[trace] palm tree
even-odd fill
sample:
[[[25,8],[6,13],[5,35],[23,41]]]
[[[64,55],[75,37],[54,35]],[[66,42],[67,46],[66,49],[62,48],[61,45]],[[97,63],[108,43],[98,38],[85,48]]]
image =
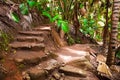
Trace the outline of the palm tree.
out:
[[[110,66],[114,64],[115,60],[115,51],[117,47],[117,42],[118,28],[119,19],[120,5],[120,0],[113,0],[113,4],[112,15],[112,23],[111,32],[109,44],[109,48],[108,52],[107,59],[106,63]]]

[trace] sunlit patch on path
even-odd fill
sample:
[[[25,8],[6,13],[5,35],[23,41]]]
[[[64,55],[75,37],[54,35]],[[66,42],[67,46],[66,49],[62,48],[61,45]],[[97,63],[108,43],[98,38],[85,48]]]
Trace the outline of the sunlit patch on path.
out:
[[[78,49],[80,48],[76,49],[73,47],[75,46],[71,47],[73,46],[69,47],[63,47],[57,54],[59,55],[59,59],[64,62],[66,63],[74,60],[80,59],[86,56],[89,56],[89,52],[88,51],[80,50]]]

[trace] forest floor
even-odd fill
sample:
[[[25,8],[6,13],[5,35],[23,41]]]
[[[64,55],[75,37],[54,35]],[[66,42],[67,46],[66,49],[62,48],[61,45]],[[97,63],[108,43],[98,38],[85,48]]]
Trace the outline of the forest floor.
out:
[[[57,46],[53,39],[51,35],[51,27],[47,25],[48,26],[40,26],[32,29],[32,31],[20,31],[19,33],[12,43],[9,44],[10,48],[11,46],[11,51],[8,53],[4,53],[4,57],[0,62],[4,68],[5,72],[6,73],[2,74],[0,73],[1,80],[3,77],[3,80],[120,80],[120,67],[115,65],[109,69],[105,63],[106,59],[106,56],[102,53],[102,49],[101,45],[91,44],[75,44],[71,46],[59,47],[57,47]]]

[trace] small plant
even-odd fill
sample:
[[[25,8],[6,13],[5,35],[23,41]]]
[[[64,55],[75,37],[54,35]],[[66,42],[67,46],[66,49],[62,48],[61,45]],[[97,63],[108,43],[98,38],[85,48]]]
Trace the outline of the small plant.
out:
[[[0,51],[8,51],[9,50],[9,46],[8,45],[12,39],[12,36],[2,31],[0,31]]]
[[[75,44],[75,40],[68,34],[67,40],[68,44],[68,45],[72,45]]]
[[[91,19],[90,15],[88,18],[84,18],[81,20],[82,24],[82,28],[79,30],[86,35],[90,35],[92,38],[94,35],[94,31],[96,27],[95,26],[95,21],[92,19]]]
[[[116,56],[119,60],[120,58],[120,45],[116,50]]]
[[[101,22],[103,21],[101,20],[99,20],[96,22],[94,18],[90,16],[86,17],[88,18],[81,17],[80,22],[81,22],[81,26],[83,27],[79,28],[81,29],[79,30],[87,36],[91,36],[89,37],[96,39],[97,41],[101,41],[101,35],[100,31],[103,31],[101,30],[100,29],[101,25],[97,25],[100,24],[98,22],[102,21]]]
[[[15,12],[11,12],[13,13],[10,13],[10,15],[13,21],[17,22],[17,24],[20,20],[20,19],[16,13]]]
[[[25,68],[25,65],[24,64],[20,64],[19,63],[18,68],[21,69]]]
[[[49,18],[50,20],[50,22],[56,22],[56,23],[59,29],[61,27],[62,30],[66,33],[70,32],[69,31],[68,22],[67,21],[62,19],[61,16],[62,15],[56,14],[53,18],[48,11],[43,11],[43,15]]]
[[[120,51],[119,51],[117,52],[116,53],[116,57],[120,59]]]
[[[30,14],[29,13],[29,9],[31,9],[35,7],[36,7],[40,8],[37,6],[39,6],[38,2],[32,1],[33,0],[28,0],[25,2],[20,4],[19,7],[21,14],[26,15]],[[20,22],[20,18],[19,18],[18,14],[17,14],[14,12],[10,12],[10,15],[13,21],[18,22],[16,23]]]

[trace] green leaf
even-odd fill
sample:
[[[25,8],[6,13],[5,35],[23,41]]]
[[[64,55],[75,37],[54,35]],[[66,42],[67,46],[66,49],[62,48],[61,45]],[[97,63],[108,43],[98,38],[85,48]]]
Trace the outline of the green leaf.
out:
[[[116,57],[120,59],[120,52],[119,50],[116,54]]]
[[[61,26],[61,22],[63,21],[59,20],[57,22],[57,26],[60,27]]]
[[[23,3],[19,5],[20,10],[24,9],[25,5],[25,3]]]
[[[48,11],[43,11],[43,13],[42,14],[50,19],[50,22],[52,22],[52,18],[50,14],[51,13],[46,12]]]
[[[80,4],[80,8],[83,8],[84,6],[84,4]]]
[[[46,9],[46,11],[50,11],[50,7],[46,7],[45,11]]]
[[[15,22],[19,22],[20,20],[18,16],[15,12],[14,12],[10,14],[12,18]]]
[[[86,19],[83,20],[84,25],[87,25],[88,24],[88,20]]]
[[[28,1],[28,4],[30,7],[31,8],[37,5],[35,4],[38,2],[32,1]]]
[[[61,25],[62,29],[65,33],[68,33],[69,31],[68,23],[64,21],[63,21]]]
[[[57,21],[55,20],[60,19],[60,15],[58,14],[52,18],[52,22]]]
[[[96,22],[94,20],[90,20],[90,24],[94,24]]]
[[[29,1],[28,3],[31,8],[37,5],[35,4],[38,2],[33,1]]]
[[[41,6],[41,4],[42,3],[38,2],[36,4],[38,10],[41,11],[43,10]]]
[[[19,9],[20,7],[20,10],[23,15],[27,15],[29,13],[28,8],[28,7],[25,3],[21,3],[23,4],[20,4]]]
[[[23,8],[25,9],[20,12],[24,15],[28,15],[29,11],[28,12],[28,8]]]

